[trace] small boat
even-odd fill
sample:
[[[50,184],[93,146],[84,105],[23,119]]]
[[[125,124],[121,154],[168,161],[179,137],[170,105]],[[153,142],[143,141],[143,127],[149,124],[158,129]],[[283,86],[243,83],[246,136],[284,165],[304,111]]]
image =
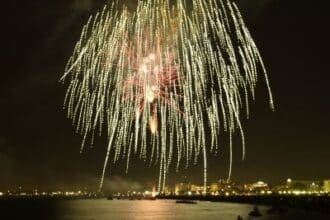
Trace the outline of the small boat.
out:
[[[192,200],[176,200],[176,203],[181,204],[197,204],[197,202]]]
[[[249,214],[249,216],[255,217],[259,217],[262,216],[262,215],[258,207],[256,206],[254,206],[254,208]]]

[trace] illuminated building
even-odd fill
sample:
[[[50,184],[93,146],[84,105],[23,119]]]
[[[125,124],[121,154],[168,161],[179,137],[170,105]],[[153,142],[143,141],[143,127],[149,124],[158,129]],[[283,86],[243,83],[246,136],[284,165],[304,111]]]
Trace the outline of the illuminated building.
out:
[[[232,181],[230,181],[221,179],[216,183],[211,184],[210,190],[212,195],[224,195],[237,194],[243,191],[243,187]]]
[[[324,180],[323,183],[323,191],[329,193],[330,191],[330,179],[326,180]]]
[[[174,188],[168,185],[167,185],[164,187],[163,194],[167,195],[171,195],[174,191],[175,193],[175,189],[172,189]]]
[[[200,195],[202,194],[204,190],[204,186],[195,185],[191,184],[193,185],[190,185],[190,189],[191,193],[196,195]]]
[[[212,183],[210,186],[210,190],[211,194],[219,194],[221,187],[220,183]]]
[[[315,180],[296,180],[289,178],[288,178],[286,182],[283,184],[276,187],[275,190],[280,194],[304,195],[309,194],[307,195],[316,194],[320,194],[326,192],[326,188],[330,186],[330,179],[328,183],[327,180],[323,181]]]
[[[260,181],[250,184],[246,184],[244,185],[244,189],[246,192],[255,193],[259,194],[259,193],[263,194],[265,192],[269,191],[269,185],[266,183],[262,181]]]
[[[292,191],[296,190],[305,191],[318,191],[322,190],[323,181],[307,180],[292,180],[289,182],[287,182],[288,189]]]
[[[190,190],[190,184],[186,182],[181,182],[183,183],[179,183],[175,185],[175,195],[187,195]]]

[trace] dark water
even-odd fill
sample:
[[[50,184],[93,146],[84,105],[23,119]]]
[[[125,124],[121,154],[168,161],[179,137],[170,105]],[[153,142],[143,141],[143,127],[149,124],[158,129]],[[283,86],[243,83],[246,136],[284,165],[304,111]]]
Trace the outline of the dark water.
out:
[[[110,200],[101,199],[97,200],[0,200],[0,219],[39,219],[84,220],[101,220],[105,219],[124,220],[140,220],[144,219],[161,220],[166,219],[193,220],[201,219],[202,220],[214,219],[219,220],[236,220],[238,215],[242,216],[244,220],[250,219],[248,214],[254,206],[242,204],[207,202],[199,202],[196,204],[177,204],[172,200],[160,200],[152,201],[136,200],[132,201],[128,200]],[[263,216],[255,219],[266,220],[276,220],[281,219],[288,220],[296,219],[300,220],[315,219],[330,219],[330,215],[306,212],[302,210],[290,210],[286,213],[281,215],[270,215],[266,214],[267,207],[259,206]]]

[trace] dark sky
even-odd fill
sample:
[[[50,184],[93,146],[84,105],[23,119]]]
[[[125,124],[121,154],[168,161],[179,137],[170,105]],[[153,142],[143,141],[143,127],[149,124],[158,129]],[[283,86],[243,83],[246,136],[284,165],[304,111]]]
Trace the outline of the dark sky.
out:
[[[62,109],[65,87],[58,83],[82,27],[90,15],[103,7],[104,0],[62,0],[52,1],[37,0],[33,1],[6,1],[2,3],[1,22],[2,48],[0,90],[0,191],[19,187],[48,189],[88,187],[97,187],[105,154],[106,142],[101,138],[97,141],[94,149],[87,149],[83,154],[79,154],[81,137],[74,133],[74,128]],[[237,0],[251,32],[261,52],[268,71],[277,110],[273,112],[268,108],[264,82],[261,78],[258,88],[256,104],[252,105],[251,119],[242,121],[245,127],[247,144],[247,156],[245,161],[240,160],[240,143],[235,143],[233,179],[240,182],[262,180],[276,183],[288,177],[296,179],[319,179],[330,178],[329,167],[330,150],[329,81],[329,16],[325,6],[318,4],[314,1],[278,0]],[[127,184],[152,184],[158,177],[158,167],[149,168],[137,160],[127,176],[121,166],[112,166],[108,177]],[[210,160],[210,182],[227,176],[228,165],[227,156],[228,150],[225,144],[219,158]],[[197,166],[178,174],[170,175],[170,181],[177,181],[182,174],[187,175],[189,180],[202,183],[202,168]]]

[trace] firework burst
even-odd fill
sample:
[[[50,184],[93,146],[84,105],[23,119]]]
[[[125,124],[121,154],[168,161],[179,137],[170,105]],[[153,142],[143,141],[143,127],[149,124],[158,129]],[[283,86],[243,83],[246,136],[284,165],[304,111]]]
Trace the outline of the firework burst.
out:
[[[232,137],[235,131],[239,131],[242,141],[242,155],[245,156],[244,132],[240,121],[243,109],[245,116],[249,116],[249,101],[255,97],[255,89],[259,73],[263,74],[268,89],[271,108],[274,107],[265,69],[258,50],[245,25],[237,6],[229,0],[193,0],[189,6],[182,0],[170,4],[169,0],[148,0],[139,1],[135,12],[129,12],[125,7],[121,8],[115,3],[106,7],[86,24],[61,79],[69,81],[65,102],[68,114],[75,124],[77,132],[83,135],[82,151],[87,139],[92,141],[96,132],[100,136],[103,132],[108,138],[108,145],[100,185],[102,187],[106,169],[109,159],[114,162],[125,158],[128,170],[131,156],[137,155],[150,164],[159,164],[159,192],[164,188],[170,165],[175,163],[177,170],[182,163],[186,167],[191,163],[197,163],[200,154],[204,162],[204,189],[206,189],[207,175],[207,155],[219,151],[219,133],[224,132],[229,135],[230,161],[228,179],[231,175],[232,151]]]

